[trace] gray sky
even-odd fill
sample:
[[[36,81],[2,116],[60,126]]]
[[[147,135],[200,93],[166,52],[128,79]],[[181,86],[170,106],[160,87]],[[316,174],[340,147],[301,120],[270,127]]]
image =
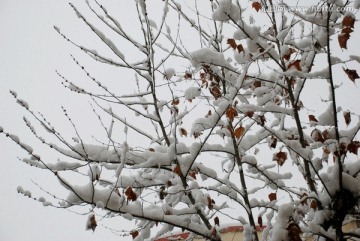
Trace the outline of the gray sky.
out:
[[[24,111],[14,100],[8,90],[15,90],[20,98],[26,100],[33,109],[40,111],[50,117],[50,121],[61,128],[64,120],[61,110],[62,105],[74,111],[79,106],[88,107],[87,100],[75,96],[61,86],[61,81],[56,74],[55,70],[76,78],[75,68],[68,53],[80,54],[58,35],[52,25],[56,25],[72,36],[85,34],[90,35],[84,28],[67,3],[63,1],[35,0],[1,0],[0,5],[0,118],[0,125],[7,131],[19,135],[23,142],[33,141],[22,119]],[[54,178],[49,174],[36,170],[17,160],[17,157],[22,158],[26,154],[19,148],[2,135],[0,136],[1,168],[0,179],[2,183],[0,187],[1,196],[0,201],[0,240],[17,241],[22,239],[44,241],[76,240],[80,241],[103,240],[111,241],[121,239],[102,226],[98,227],[94,233],[85,230],[86,217],[59,209],[44,207],[38,202],[29,200],[16,192],[17,186],[36,191],[36,187],[29,180],[33,180],[51,188],[53,184],[49,180]],[[344,76],[344,84],[343,89],[344,95],[358,94],[358,88]],[[85,112],[72,112],[75,118],[83,118],[84,113],[90,114]],[[350,107],[359,110],[358,103],[350,103]],[[97,44],[91,38],[84,40],[90,44]],[[92,127],[86,125],[87,121],[80,128],[85,130]],[[348,43],[355,43],[355,33]],[[39,143],[33,143],[34,150],[39,146],[43,149]],[[43,155],[54,158],[45,150]],[[72,2],[81,5],[82,0]],[[121,0],[127,3],[133,2],[129,0]],[[351,101],[345,98],[344,103]],[[356,65],[349,64],[349,68]],[[314,88],[315,94],[318,89]],[[117,220],[119,226],[122,224]]]
[[[22,0],[1,0],[0,5],[0,30],[1,34],[0,43],[0,124],[4,129],[17,135],[25,142],[29,141],[30,132],[25,126],[22,118],[25,112],[14,100],[8,90],[15,90],[22,99],[26,100],[33,109],[40,111],[50,117],[49,119],[58,127],[64,120],[60,107],[63,105],[67,107],[74,107],[84,105],[87,101],[81,102],[81,98],[76,98],[62,86],[60,81],[55,72],[56,68],[63,73],[74,68],[69,55],[72,50],[68,43],[61,38],[53,28],[53,24],[61,27],[69,33],[78,32],[81,36],[81,28],[77,25],[79,21],[66,1],[59,1],[37,0],[32,1]],[[17,157],[21,158],[27,155],[1,134],[0,144],[2,168],[0,192],[1,192],[0,207],[0,240],[17,241],[22,239],[44,241],[51,240],[55,241],[60,240],[119,240],[118,236],[99,226],[95,232],[85,231],[85,224],[87,216],[83,216],[59,209],[44,207],[38,202],[32,201],[16,192],[17,186],[21,186],[25,189],[37,190],[30,180],[46,183],[54,178],[46,173],[36,170],[17,160]],[[36,150],[37,143],[30,142]],[[73,1],[79,3],[83,1]]]

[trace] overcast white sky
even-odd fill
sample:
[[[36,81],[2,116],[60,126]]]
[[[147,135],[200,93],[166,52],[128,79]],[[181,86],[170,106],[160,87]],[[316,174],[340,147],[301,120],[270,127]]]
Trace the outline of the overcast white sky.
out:
[[[20,106],[16,104],[9,92],[10,89],[17,92],[20,98],[25,99],[35,109],[52,116],[51,121],[63,118],[60,106],[71,107],[85,106],[87,102],[75,97],[63,88],[54,70],[59,70],[63,73],[72,73],[74,66],[69,56],[70,52],[74,53],[74,49],[55,32],[52,25],[56,25],[68,33],[87,34],[66,1],[34,0],[0,0],[0,125],[7,131],[17,134],[26,142],[29,135],[29,131],[22,120],[24,113]],[[76,240],[80,241],[103,240],[123,240],[103,227],[99,226],[94,233],[85,230],[86,217],[59,209],[44,207],[38,202],[31,201],[16,192],[16,186],[29,187],[34,188],[30,180],[46,182],[50,177],[18,161],[16,157],[22,158],[26,154],[1,134],[0,139],[0,159],[1,163],[0,174],[1,185],[0,190],[0,240],[15,241],[23,239],[45,241]],[[358,88],[347,80],[344,80],[344,93],[358,93]],[[81,128],[92,128],[84,123]],[[127,4],[132,2],[131,0],[121,0]],[[79,116],[84,113],[74,113],[75,117]],[[81,5],[81,1],[72,1]],[[357,102],[350,105],[355,108]],[[61,125],[61,121],[55,123]]]
[[[35,109],[50,115],[53,121],[62,116],[60,106],[80,106],[86,102],[81,103],[65,90],[54,70],[65,72],[68,66],[71,73],[72,64],[69,55],[71,51],[68,44],[53,30],[53,24],[61,27],[70,33],[77,32],[81,37],[82,29],[77,25],[79,21],[66,1],[29,0],[1,0],[0,5],[0,113],[0,126],[20,136],[23,141],[28,141],[29,130],[25,128],[22,119],[24,112],[15,102],[9,92],[10,89],[16,90],[20,98],[26,99],[30,105]],[[22,158],[25,153],[3,136],[0,136],[1,167],[0,206],[0,240],[15,241],[24,239],[44,241],[77,240],[81,241],[90,240],[117,240],[122,239],[100,226],[94,233],[85,230],[86,217],[62,210],[43,206],[37,202],[29,200],[21,195],[17,194],[16,189],[19,185],[25,188],[34,188],[30,180],[38,181],[44,183],[53,178],[26,165],[17,160],[17,156]],[[72,1],[79,4],[84,1]],[[55,124],[61,124],[61,120]]]

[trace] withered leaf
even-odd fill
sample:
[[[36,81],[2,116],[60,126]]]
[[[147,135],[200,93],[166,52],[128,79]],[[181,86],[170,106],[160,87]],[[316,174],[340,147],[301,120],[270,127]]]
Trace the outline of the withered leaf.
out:
[[[273,160],[277,162],[279,166],[282,166],[287,159],[287,153],[285,152],[279,151],[279,152],[274,154],[273,156]]]
[[[312,200],[310,204],[310,208],[314,209],[315,211],[317,209],[318,205],[317,201],[316,200]]]
[[[187,138],[187,134],[188,134],[186,130],[187,129],[181,128],[180,128],[179,132],[180,130],[180,136],[186,136]]]
[[[344,17],[342,21],[342,27],[349,28],[354,28],[355,18],[351,17],[353,16],[348,15]]]
[[[275,193],[270,193],[268,196],[269,200],[272,201],[277,200],[277,194]]]
[[[356,70],[347,69],[343,68],[344,72],[346,73],[350,80],[353,80],[351,81],[355,82],[355,79],[360,78],[356,71]]]
[[[205,117],[206,117],[206,118],[212,115],[212,111],[210,109]]]
[[[136,230],[134,230],[130,232],[131,235],[134,240],[138,235],[140,233]]]
[[[174,168],[173,172],[180,176],[183,176],[183,173],[182,172],[179,164],[176,164],[175,168]]]
[[[226,116],[232,123],[234,119],[238,114],[237,110],[232,106],[229,106],[229,107],[226,112]]]
[[[270,144],[270,148],[276,148],[277,143],[277,139],[273,134],[271,137]]]
[[[197,179],[196,176],[198,173],[199,172],[193,170],[189,172],[189,176],[190,176],[195,179]]]
[[[346,125],[348,126],[351,122],[351,113],[348,111],[344,111],[343,114],[345,121]]]
[[[185,80],[192,79],[192,73],[190,72],[185,72],[184,77]]]
[[[290,59],[292,53],[295,53],[297,51],[293,48],[289,48],[289,52],[290,50],[289,54],[285,55],[283,55],[283,59],[288,60]]]
[[[216,216],[214,219],[214,221],[215,225],[219,226],[220,222],[219,224],[219,218]]]
[[[95,219],[95,214],[90,214],[88,218],[86,226],[86,230],[90,230],[90,228],[93,232],[94,231],[97,225],[96,218]]]
[[[346,49],[347,49],[347,41],[349,40],[350,36],[350,34],[348,30],[352,30],[349,28],[345,28],[347,29],[343,29],[342,34],[341,32],[338,36],[338,41],[341,48]]]
[[[319,142],[324,143],[325,140],[324,139],[320,131],[321,130],[315,129],[311,132],[311,136],[312,138],[315,142]]]
[[[302,241],[301,237],[300,236],[300,235],[302,232],[298,224],[294,223],[290,223],[287,228],[288,232],[288,234],[289,240],[294,241]]]
[[[244,134],[245,130],[245,128],[241,126],[237,128],[234,130],[234,136],[238,139]]]
[[[289,69],[293,67],[299,71],[303,70],[302,69],[300,63],[301,65],[301,60],[296,60],[292,61],[288,66],[288,70]]]
[[[217,99],[221,97],[221,91],[219,86],[218,85],[214,85],[210,87],[210,92],[213,96],[216,100]]]
[[[245,111],[245,116],[250,117],[248,118],[252,118],[254,114],[254,111],[247,111],[246,113]]]
[[[167,192],[165,192],[165,186],[162,186],[160,189],[159,196],[161,200],[163,200],[167,194]]]
[[[133,201],[136,201],[137,197],[136,193],[135,193],[131,187],[127,187],[125,191],[125,195],[126,195],[128,202],[129,200]]]
[[[213,208],[213,204],[215,204],[215,202],[209,195],[207,198],[208,204],[209,205],[207,205],[210,210],[214,209]]]
[[[262,126],[264,126],[266,121],[266,119],[264,115],[259,115],[258,118],[258,123]]]
[[[350,153],[352,153],[356,155],[358,154],[358,149],[360,146],[360,142],[358,141],[352,141],[352,142],[348,144],[347,149]]]
[[[309,121],[318,122],[318,121],[314,115],[308,115]]]
[[[243,50],[244,52],[244,49],[242,45],[243,44],[239,44],[238,46],[237,44],[237,50],[240,54]]]
[[[178,105],[180,102],[178,98],[174,98],[171,103],[171,105]]]
[[[255,80],[253,83],[253,89],[255,89],[262,86],[262,84],[260,80]]]
[[[308,195],[307,193],[303,193],[300,198],[300,203],[303,205],[307,205],[307,201]]]
[[[234,39],[227,39],[227,44],[228,44],[234,49],[238,48],[237,47],[237,45]]]
[[[262,7],[260,3],[258,2],[253,2],[252,5],[253,8],[258,12],[261,8]]]

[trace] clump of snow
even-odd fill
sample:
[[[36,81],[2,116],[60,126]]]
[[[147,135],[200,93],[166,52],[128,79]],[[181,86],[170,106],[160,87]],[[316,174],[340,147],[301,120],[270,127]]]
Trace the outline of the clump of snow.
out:
[[[175,74],[175,69],[173,68],[167,68],[165,71],[164,75],[167,80],[170,80]]]
[[[190,53],[190,59],[193,66],[197,68],[197,67],[201,67],[201,65],[205,63],[208,64],[212,64],[218,66],[231,67],[229,63],[225,60],[224,54],[213,50],[209,48],[203,48]]]
[[[91,181],[99,180],[100,175],[101,171],[101,170],[98,164],[93,164],[91,165],[90,166],[90,167],[88,171],[88,175]]]
[[[231,19],[232,20],[236,21],[240,20],[240,10],[237,5],[233,4],[231,0],[221,0],[219,3],[219,4],[215,10],[212,15],[213,20],[220,21],[227,21]]]
[[[328,107],[323,113],[318,116],[318,120],[320,124],[324,125],[328,125],[333,126],[335,125],[334,120],[334,111],[331,104]]]
[[[185,99],[189,100],[193,99],[201,94],[201,89],[198,87],[192,87],[188,88],[185,92]]]

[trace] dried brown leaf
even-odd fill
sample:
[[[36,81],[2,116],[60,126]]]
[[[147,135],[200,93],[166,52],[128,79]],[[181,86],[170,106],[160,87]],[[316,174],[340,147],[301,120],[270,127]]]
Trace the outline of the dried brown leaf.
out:
[[[268,196],[269,200],[272,201],[277,200],[277,194],[275,193],[270,193]]]
[[[245,130],[245,128],[241,126],[237,128],[234,130],[234,136],[238,139],[244,134]]]
[[[315,122],[319,122],[318,121],[314,115],[308,115],[309,120],[311,123],[311,121]]]
[[[229,107],[226,112],[226,116],[232,123],[233,121],[236,115],[237,116],[238,116],[238,112],[237,111],[233,106],[229,106]]]
[[[282,166],[287,159],[287,153],[285,152],[279,151],[279,152],[274,154],[273,156],[273,160],[277,162],[279,166]]]
[[[214,221],[215,225],[219,226],[220,222],[219,223],[219,218],[216,216],[214,219]]]
[[[360,78],[356,71],[356,70],[347,69],[343,68],[344,72],[346,73],[350,80],[353,80],[351,81],[355,82],[355,79]]]
[[[227,44],[228,44],[234,49],[238,48],[237,47],[237,45],[234,39],[227,39]]]
[[[354,18],[351,16],[348,15],[344,17],[342,21],[342,27],[345,28],[343,27],[348,28],[354,28],[355,18]]]
[[[262,7],[261,3],[257,2],[253,2],[252,5],[253,8],[258,12],[261,8]]]
[[[345,121],[346,125],[348,126],[351,122],[351,113],[348,111],[344,111],[343,114]]]
[[[186,130],[187,129],[181,128],[180,128],[179,132],[180,130],[180,136],[186,136],[187,138],[187,134],[188,134]]]

